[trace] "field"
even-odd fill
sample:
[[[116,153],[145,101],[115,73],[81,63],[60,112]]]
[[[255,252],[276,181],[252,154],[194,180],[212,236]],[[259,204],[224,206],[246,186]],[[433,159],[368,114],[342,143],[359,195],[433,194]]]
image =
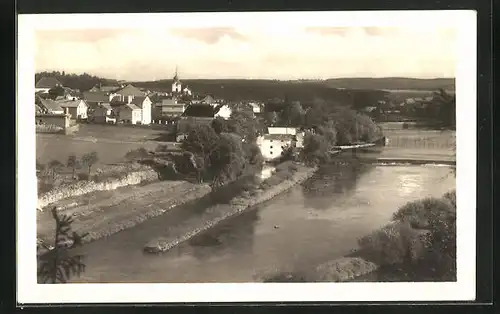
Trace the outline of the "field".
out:
[[[167,131],[165,130],[148,128],[106,125],[102,125],[82,124],[79,131],[74,134],[69,136],[53,134],[36,134],[36,156],[41,163],[46,163],[55,159],[65,163],[68,155],[75,154],[80,157],[84,154],[95,150],[99,156],[99,164],[103,164],[118,163],[124,161],[125,154],[130,150],[142,147],[153,150],[160,144],[168,144],[173,146],[173,143],[160,142],[156,140]]]

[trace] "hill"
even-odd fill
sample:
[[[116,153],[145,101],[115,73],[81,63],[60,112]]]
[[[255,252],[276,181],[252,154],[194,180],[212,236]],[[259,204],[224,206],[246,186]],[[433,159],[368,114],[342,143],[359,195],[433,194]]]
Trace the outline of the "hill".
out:
[[[363,89],[391,90],[420,90],[433,91],[442,88],[446,90],[455,90],[455,79],[453,78],[419,79],[413,78],[387,77],[389,78],[348,78],[328,79],[323,82],[328,86],[334,88]]]
[[[296,100],[303,102],[311,102],[317,99],[322,99],[328,101],[336,102],[357,107],[357,103],[373,103],[386,97],[389,92],[373,90],[365,90],[339,89],[330,87],[323,81],[289,81],[267,80],[222,79],[218,80],[182,80],[182,84],[187,84],[193,91],[199,94],[209,94],[217,98],[221,98],[231,101],[253,100],[265,102],[270,99],[279,98],[283,99]],[[159,80],[161,81],[139,82],[129,82],[135,86],[143,88],[159,90],[170,90],[171,80]]]

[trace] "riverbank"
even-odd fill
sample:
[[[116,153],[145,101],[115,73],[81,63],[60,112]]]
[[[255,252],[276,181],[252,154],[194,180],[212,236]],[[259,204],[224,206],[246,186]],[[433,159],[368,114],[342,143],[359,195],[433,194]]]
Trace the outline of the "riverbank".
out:
[[[148,219],[161,215],[178,206],[197,200],[210,192],[210,186],[203,184],[196,184],[184,181],[161,181],[141,186],[128,186],[109,191],[97,191],[71,198],[56,204],[61,206],[58,213],[65,215],[71,215],[75,218],[72,226],[73,230],[79,233],[89,233],[82,241],[87,243],[132,227]],[[38,212],[37,219],[37,238],[45,243],[51,243],[55,226],[50,211]]]
[[[348,281],[359,282],[404,281],[456,281],[455,225],[456,213],[456,194],[452,190],[441,197],[427,198],[407,203],[401,207],[394,214],[390,223],[358,240],[358,248],[346,256],[328,261],[317,266],[288,272],[281,272],[262,277],[264,282],[344,282]]]
[[[272,174],[269,178],[260,182],[255,186],[249,187],[242,194],[231,199],[228,204],[218,204],[205,209],[203,213],[180,222],[168,227],[169,232],[167,236],[154,239],[148,242],[144,247],[144,251],[151,253],[156,253],[168,251],[179,244],[188,240],[208,230],[223,221],[231,217],[235,216],[256,205],[267,201],[289,189],[293,186],[303,182],[312,176],[317,169],[316,167],[309,167],[291,162],[286,162],[276,167],[276,172]]]

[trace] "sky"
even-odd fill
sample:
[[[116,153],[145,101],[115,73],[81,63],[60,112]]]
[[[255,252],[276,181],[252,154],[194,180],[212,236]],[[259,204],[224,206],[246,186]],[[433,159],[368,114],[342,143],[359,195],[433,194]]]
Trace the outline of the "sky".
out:
[[[177,66],[181,79],[211,79],[234,78],[291,80],[296,79],[322,79],[344,77],[403,77],[428,78],[455,77],[456,57],[456,29],[444,27],[338,27],[314,26],[260,27],[255,25],[251,27],[204,27],[112,29],[83,29],[37,30],[35,34],[35,71],[56,70],[72,73],[87,73],[112,79],[144,81],[172,78]]]

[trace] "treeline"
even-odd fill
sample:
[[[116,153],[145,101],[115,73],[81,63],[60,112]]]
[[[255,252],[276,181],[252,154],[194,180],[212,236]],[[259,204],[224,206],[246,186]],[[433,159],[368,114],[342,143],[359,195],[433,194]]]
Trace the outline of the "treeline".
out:
[[[87,91],[93,87],[99,84],[106,85],[119,85],[117,80],[101,78],[96,76],[85,73],[81,74],[68,73],[57,71],[48,72],[44,71],[35,74],[35,82],[37,82],[43,77],[53,77],[60,81],[64,87],[68,87],[72,89],[78,90],[81,92]]]
[[[398,90],[434,90],[438,89],[455,90],[455,78],[418,79],[414,78],[389,77],[387,78],[349,78],[329,79],[324,82],[330,87],[337,88],[360,89]]]
[[[277,98],[294,100],[306,103],[311,102],[315,99],[323,99],[327,101],[334,101],[349,106],[358,107],[362,107],[376,103],[377,101],[386,99],[389,93],[384,91],[374,90],[365,90],[361,89],[357,90],[348,90],[331,88],[321,81],[288,81],[266,80],[231,80],[183,80],[182,82],[190,87],[195,93],[205,95],[211,95],[217,98],[224,99],[230,101],[238,101],[253,100],[265,102],[271,99]],[[135,86],[143,88],[163,90],[169,90],[171,85],[171,80],[158,80],[160,81],[142,82],[130,82]]]

